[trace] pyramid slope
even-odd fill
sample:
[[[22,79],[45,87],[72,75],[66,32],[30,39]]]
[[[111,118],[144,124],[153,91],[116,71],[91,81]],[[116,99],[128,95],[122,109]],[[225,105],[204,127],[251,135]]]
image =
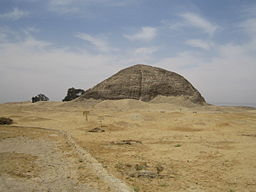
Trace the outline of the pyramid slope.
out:
[[[89,99],[89,98],[105,100],[131,99],[135,99],[145,101],[149,101],[160,95],[165,96],[185,96],[190,99],[194,103],[202,104],[206,102],[199,92],[194,88],[192,84],[179,74],[159,68],[146,65],[139,64],[127,68],[122,70],[88,90],[82,95],[79,97]]]

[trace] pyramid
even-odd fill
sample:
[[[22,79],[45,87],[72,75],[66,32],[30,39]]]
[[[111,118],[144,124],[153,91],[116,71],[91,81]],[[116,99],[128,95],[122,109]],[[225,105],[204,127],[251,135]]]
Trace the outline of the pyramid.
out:
[[[176,73],[159,68],[141,64],[138,64],[124,69],[98,84],[92,88],[85,91],[85,93],[80,96],[80,98],[91,99],[108,100],[131,99],[141,100],[146,102],[151,100],[158,96],[183,96],[189,99],[194,103],[199,104],[204,104],[205,100],[198,91],[190,82],[180,75]]]

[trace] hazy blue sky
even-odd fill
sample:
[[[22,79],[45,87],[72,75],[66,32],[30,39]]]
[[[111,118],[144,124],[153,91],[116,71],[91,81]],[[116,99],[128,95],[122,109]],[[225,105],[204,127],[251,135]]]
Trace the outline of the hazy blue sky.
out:
[[[19,101],[29,100],[33,96],[40,93],[44,93],[52,100],[59,100],[63,99],[68,88],[73,87],[87,89],[115,73],[119,70],[132,65],[140,63],[152,65],[179,73],[189,80],[202,94],[208,102],[256,103],[256,0],[250,0],[100,0],[0,0],[0,102]]]

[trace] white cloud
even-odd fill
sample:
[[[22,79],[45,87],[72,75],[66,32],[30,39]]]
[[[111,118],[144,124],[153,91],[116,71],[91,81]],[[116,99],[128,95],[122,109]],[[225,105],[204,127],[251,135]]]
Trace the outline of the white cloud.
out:
[[[115,49],[109,46],[107,42],[99,38],[97,38],[85,33],[77,33],[76,36],[77,37],[85,41],[87,41],[97,48],[99,50],[105,52],[111,51],[115,50]]]
[[[256,5],[248,7],[247,7],[242,10],[242,13],[247,16],[251,17],[255,17],[256,15]]]
[[[19,8],[15,8],[11,11],[3,14],[0,14],[0,19],[9,20],[18,20],[22,18],[23,17],[27,16],[28,14],[28,12],[20,9]]]
[[[151,54],[157,51],[159,49],[156,47],[139,47],[141,48],[136,48],[134,52],[136,54],[142,54],[146,55]]]
[[[164,58],[154,64],[178,73],[182,75],[190,81],[202,94],[208,102],[212,102],[219,103],[223,102],[232,103],[255,103],[256,93],[256,88],[254,84],[256,81],[256,56],[251,50],[255,49],[254,46],[249,43],[243,44],[227,44],[221,45],[215,44],[215,48],[216,54],[213,56],[205,55],[201,52],[193,51],[180,53],[173,57]]]
[[[96,6],[113,7],[121,7],[126,6],[133,3],[138,3],[138,0],[93,0],[49,0],[49,2],[48,7],[49,5],[49,10],[60,14],[66,14],[75,13],[84,14],[84,11],[81,11],[86,9],[86,13],[87,15],[90,10],[88,7],[98,5]]]
[[[171,24],[167,27],[172,30],[177,30],[185,26],[185,24],[183,23],[174,23],[176,24]]]
[[[189,45],[190,46],[199,48],[207,50],[209,50],[212,45],[210,42],[199,39],[191,39],[186,41],[185,40],[185,44]]]
[[[245,21],[240,25],[246,33],[248,33],[252,39],[256,39],[256,18],[251,18]]]
[[[78,88],[87,89],[106,78],[119,69],[114,57],[110,55],[92,54],[85,50],[82,52],[73,52],[65,48],[57,48],[50,43],[38,40],[31,37],[18,42],[8,43],[1,44],[0,49],[1,66],[0,75],[0,86],[1,90],[6,90],[1,95],[0,102],[29,100],[33,96],[42,92],[48,96],[51,100],[61,100],[65,96],[67,89],[74,86]]]
[[[133,41],[139,40],[142,41],[150,41],[154,39],[156,37],[157,33],[157,29],[152,27],[142,27],[141,30],[134,34],[130,35],[125,34],[124,37],[125,37],[130,40]]]
[[[59,100],[63,99],[68,88],[73,87],[87,89],[91,87],[122,69],[126,66],[132,65],[138,63],[146,63],[151,59],[146,55],[136,54],[130,52],[131,50],[117,54],[110,52],[102,54],[98,52],[93,53],[84,49],[78,52],[72,51],[70,47],[57,48],[53,43],[39,40],[29,35],[28,35],[22,40],[8,41],[9,37],[4,43],[0,43],[0,56],[1,60],[0,65],[0,90],[4,90],[0,98],[0,102],[29,100],[33,96],[40,93],[44,93],[52,100]],[[90,36],[84,36],[85,38],[90,40],[95,43],[95,39]],[[102,47],[102,43],[96,45]],[[22,84],[22,92],[20,88]]]
[[[171,71],[178,72],[183,70],[181,69],[188,69],[192,67],[195,67],[202,62],[202,59],[204,59],[198,52],[184,51],[186,52],[181,52],[176,54],[176,56],[163,58],[155,64],[165,68],[170,69]]]
[[[1,39],[0,37],[0,42],[4,42],[8,41],[8,39],[12,40],[16,40],[18,37],[19,36],[16,31],[12,30],[8,27],[4,26],[0,26],[0,33]]]
[[[197,28],[202,30],[204,32],[210,35],[213,35],[214,33],[218,28],[218,26],[214,24],[211,23],[202,17],[194,13],[188,12],[180,15],[187,23],[188,24],[193,26]]]
[[[6,34],[0,31],[0,42],[5,41],[7,37]]]
[[[53,5],[60,5],[58,6],[68,5],[72,3],[79,1],[77,0],[50,0],[50,3]]]
[[[13,30],[9,27],[5,26],[1,27],[0,28],[0,41],[2,44],[2,45],[0,44],[0,46],[2,46],[6,43],[11,42],[19,42],[20,40],[25,38],[26,39],[31,42],[34,41],[34,44],[36,40],[32,37],[32,34],[36,32],[41,31],[39,29],[32,26],[25,27],[19,30]]]
[[[156,47],[138,47],[140,48],[133,49],[123,53],[122,54],[118,56],[118,62],[124,66],[138,64],[151,64],[154,57],[153,53],[155,53],[160,48]]]
[[[25,48],[28,49],[32,48],[32,50],[39,49],[45,49],[50,46],[53,45],[49,42],[36,40],[36,39],[32,37],[28,37],[21,45]]]
[[[39,29],[33,26],[29,26],[31,27],[25,27],[23,30],[23,32],[27,35],[28,35],[41,31]]]
[[[79,6],[76,4],[82,0],[50,0],[49,3],[49,10],[60,14],[64,14],[78,12],[79,10]]]

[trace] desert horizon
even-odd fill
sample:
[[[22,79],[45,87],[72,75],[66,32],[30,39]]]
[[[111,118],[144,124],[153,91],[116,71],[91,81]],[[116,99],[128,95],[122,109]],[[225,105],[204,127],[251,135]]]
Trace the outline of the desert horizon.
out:
[[[240,107],[238,106],[245,107],[256,107],[256,103],[249,103],[245,102],[243,103],[223,102],[206,102],[211,105],[222,106],[236,106]],[[1,102],[0,104],[17,103],[29,102],[29,103],[32,101],[28,100],[21,101],[23,100],[19,101],[15,101]],[[50,102],[62,102],[59,100],[49,100],[51,101],[47,101]]]

